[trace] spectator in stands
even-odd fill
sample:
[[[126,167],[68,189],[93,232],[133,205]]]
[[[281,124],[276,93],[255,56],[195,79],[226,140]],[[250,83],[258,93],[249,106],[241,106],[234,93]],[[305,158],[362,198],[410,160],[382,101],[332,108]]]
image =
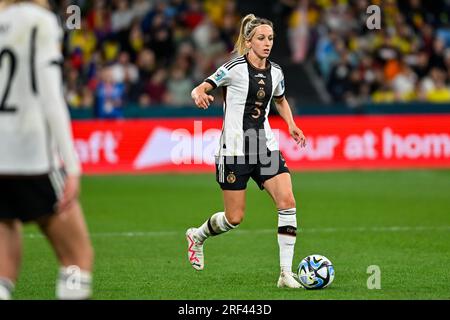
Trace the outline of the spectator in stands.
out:
[[[67,102],[70,107],[76,109],[82,107],[81,81],[78,70],[74,68],[70,68],[65,78],[66,79],[64,91]]]
[[[446,75],[444,71],[440,69],[437,70],[439,70],[436,74],[436,75],[433,88],[432,88],[427,92],[426,96],[426,100],[433,103],[446,103],[450,102],[450,88],[446,85],[445,81]]]
[[[132,61],[137,61],[140,52],[144,51],[145,38],[143,33],[141,29],[139,20],[135,20],[132,24],[130,28],[130,31],[128,35],[128,38],[126,42],[121,45],[123,45],[123,49],[129,52]]]
[[[111,68],[112,76],[115,83],[124,83],[125,96],[127,99],[127,101],[136,101],[139,94],[138,95],[139,86],[138,88],[139,76],[139,72],[137,66],[131,63],[129,54],[126,52],[120,52],[118,60]]]
[[[134,18],[139,20],[143,19],[148,12],[153,8],[155,1],[156,0],[134,0],[132,6],[133,16]]]
[[[126,52],[120,52],[118,60],[111,68],[112,73],[113,81],[117,83],[134,84],[139,81],[139,74],[138,70],[136,66],[130,62],[130,55]]]
[[[433,47],[434,31],[432,26],[428,24],[425,24],[419,31],[420,33],[422,45],[422,50],[426,52],[428,56],[433,53]]]
[[[107,66],[101,70],[101,80],[97,86],[95,95],[96,101],[96,105],[95,111],[97,118],[121,118],[123,115],[123,110],[125,89],[123,83],[114,82],[114,80],[111,67]]]
[[[158,14],[153,17],[152,25],[150,31],[150,39],[147,44],[150,49],[154,52],[157,62],[163,65],[168,66],[173,56],[174,50],[174,45],[172,37],[172,31],[168,22],[163,14]]]
[[[190,93],[194,85],[193,81],[188,77],[186,70],[178,67],[172,69],[168,82],[167,89],[168,87],[168,103],[173,106],[187,106],[192,104]]]
[[[214,25],[210,19],[206,18],[196,28],[193,33],[193,37],[196,42],[198,53],[203,57],[207,59],[216,57],[220,57],[225,52],[227,48],[226,44],[222,40],[218,28]]]
[[[393,90],[391,88],[388,83],[383,83],[380,88],[375,91],[372,95],[371,98],[372,102],[377,103],[391,103],[395,102],[395,94]]]
[[[82,88],[81,95],[81,106],[84,108],[88,108],[94,105],[95,103],[95,99],[93,91],[87,86],[83,86]]]
[[[107,2],[104,0],[97,0],[93,2],[93,6],[87,15],[88,25],[89,30],[91,30],[95,32],[98,42],[102,42],[110,35],[111,29],[111,13],[107,6]]]
[[[379,69],[379,68],[376,64],[375,66],[374,60],[370,54],[365,52],[363,52],[360,62],[357,68],[360,74],[359,76],[362,82],[367,85],[369,91],[373,91],[376,85],[377,74],[376,74]]]
[[[439,81],[441,70],[435,67],[430,70],[429,74],[425,77],[423,79],[421,82],[420,89],[420,96],[421,100],[427,100],[428,95],[431,91],[435,90],[437,82]]]
[[[420,79],[424,78],[429,72],[430,68],[429,67],[429,56],[427,52],[423,50],[419,52],[415,55],[414,63],[413,61],[412,66],[414,70],[414,71],[418,77]]]
[[[360,98],[360,94],[362,83],[361,73],[356,69],[352,69],[350,73],[347,85],[347,87],[343,95],[343,99],[345,103],[354,108],[359,107],[361,104]]]
[[[183,21],[189,30],[194,30],[203,20],[205,16],[201,3],[199,0],[188,0],[188,7],[186,11],[183,16]]]
[[[155,55],[153,51],[149,49],[144,49],[144,50],[140,52],[138,57],[137,60],[137,65],[139,73],[139,78],[141,82],[145,82],[149,81],[153,73],[156,69],[156,60]]]
[[[191,73],[193,68],[193,64],[195,63],[196,55],[198,55],[191,41],[185,41],[180,43],[178,47],[177,58],[175,61],[175,66],[179,63],[185,64],[186,71],[188,71],[188,73]]]
[[[95,33],[89,29],[87,20],[83,18],[81,21],[81,29],[76,29],[70,32],[68,36],[67,45],[68,43],[67,52],[69,55],[70,60],[74,62],[75,58],[77,61],[72,66],[80,70],[86,64],[90,62],[97,46],[97,39]]]
[[[444,57],[445,47],[444,39],[436,38],[433,43],[433,52],[430,58],[430,67],[433,68],[435,67],[441,69],[445,69]]]
[[[117,0],[117,9],[112,13],[111,20],[111,32],[118,33],[126,30],[130,27],[134,17],[134,12],[129,6],[128,0]]]
[[[166,82],[167,74],[166,69],[160,68],[154,72],[151,78],[146,85],[143,92],[140,97],[140,102],[141,106],[145,106],[144,101],[153,105],[164,104],[168,102]]]
[[[166,1],[160,0],[156,0],[153,6],[151,6],[151,10],[147,12],[142,20],[141,27],[143,32],[148,35],[150,32],[152,28],[154,18],[159,15],[163,17],[163,21],[164,20],[168,17],[167,13],[168,9],[168,5]]]
[[[343,102],[347,93],[351,90],[351,86],[350,75],[352,71],[352,67],[349,60],[349,56],[348,52],[344,52],[341,57],[338,63],[332,68],[328,82],[328,89],[335,101],[339,102]]]
[[[417,81],[417,76],[411,68],[407,64],[402,64],[401,71],[397,74],[393,80],[392,84],[395,94],[395,99],[402,102],[414,100],[415,96],[415,89]]]
[[[338,40],[338,36],[334,31],[330,30],[330,32],[322,31],[322,34],[319,39],[316,47],[315,54],[316,59],[318,66],[319,71],[323,78],[327,81],[330,73],[333,66],[339,59],[339,50],[343,50],[342,49],[344,45],[343,42]]]

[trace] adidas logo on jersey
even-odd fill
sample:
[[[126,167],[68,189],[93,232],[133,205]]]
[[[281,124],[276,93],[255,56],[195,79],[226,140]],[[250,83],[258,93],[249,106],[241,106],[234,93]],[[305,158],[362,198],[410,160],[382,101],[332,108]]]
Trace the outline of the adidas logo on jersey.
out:
[[[265,76],[261,73],[257,73],[259,74],[255,75],[256,78],[264,78],[265,80],[266,76]]]
[[[264,80],[261,79],[258,83],[258,84],[262,85],[266,85],[265,84]]]

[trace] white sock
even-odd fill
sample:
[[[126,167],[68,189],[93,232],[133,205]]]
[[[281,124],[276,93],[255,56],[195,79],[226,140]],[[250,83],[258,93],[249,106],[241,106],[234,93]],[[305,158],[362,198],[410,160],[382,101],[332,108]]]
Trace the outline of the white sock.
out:
[[[11,300],[12,296],[12,293],[15,287],[13,282],[9,279],[0,277],[0,300]]]
[[[56,286],[56,298],[59,300],[86,300],[91,298],[92,292],[92,276],[90,272],[82,270],[77,266],[70,266],[68,267],[61,267],[59,273]]]
[[[297,222],[296,215],[296,208],[292,208],[290,209],[278,210],[278,241],[280,252],[280,265],[281,271],[286,272],[292,272],[292,263],[294,254],[294,250],[296,239]]]
[[[224,212],[218,212],[213,215],[201,226],[197,230],[195,236],[198,241],[202,242],[211,236],[219,235],[220,234],[236,228],[239,225],[233,225],[227,220]]]

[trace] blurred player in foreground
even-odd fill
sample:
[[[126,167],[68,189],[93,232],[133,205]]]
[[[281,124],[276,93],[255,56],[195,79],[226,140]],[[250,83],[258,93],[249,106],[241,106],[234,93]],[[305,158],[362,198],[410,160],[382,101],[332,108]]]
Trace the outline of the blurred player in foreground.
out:
[[[10,300],[18,277],[21,261],[22,242],[21,237],[23,223],[35,222],[47,238],[54,250],[60,264],[60,269],[56,284],[56,299],[89,299],[92,294],[92,279],[93,251],[81,207],[78,200],[80,188],[80,165],[75,153],[68,110],[63,97],[61,66],[62,61],[61,46],[62,34],[56,16],[49,11],[46,1],[24,1],[0,0],[0,300]]]
[[[240,224],[244,217],[247,182],[251,177],[261,189],[266,189],[274,201],[278,209],[278,240],[280,252],[280,265],[281,271],[277,286],[282,287],[299,288],[301,284],[293,277],[292,266],[297,225],[295,200],[293,194],[290,174],[268,121],[270,103],[273,97],[277,110],[288,126],[290,134],[303,148],[306,144],[306,139],[301,130],[295,124],[290,107],[284,95],[284,75],[279,65],[268,60],[273,44],[274,33],[272,23],[268,20],[256,17],[251,13],[242,20],[239,37],[234,49],[240,56],[224,64],[215,73],[192,91],[192,97],[199,108],[207,109],[213,98],[207,92],[221,86],[224,94],[224,121],[216,163],[216,178],[223,192],[225,210],[212,215],[201,227],[188,229],[186,233],[188,244],[188,259],[195,270],[202,270],[204,266],[203,243],[208,238],[234,229]]]

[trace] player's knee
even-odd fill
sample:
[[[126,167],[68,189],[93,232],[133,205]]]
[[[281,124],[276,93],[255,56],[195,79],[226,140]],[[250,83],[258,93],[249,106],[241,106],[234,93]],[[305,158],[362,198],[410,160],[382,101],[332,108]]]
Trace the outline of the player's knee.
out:
[[[233,225],[236,226],[242,223],[242,222],[244,218],[244,211],[242,210],[238,210],[234,211],[228,216],[227,217],[228,222]]]
[[[294,197],[292,193],[282,197],[278,202],[277,205],[278,208],[282,209],[286,209],[295,208],[296,206],[296,202]]]

